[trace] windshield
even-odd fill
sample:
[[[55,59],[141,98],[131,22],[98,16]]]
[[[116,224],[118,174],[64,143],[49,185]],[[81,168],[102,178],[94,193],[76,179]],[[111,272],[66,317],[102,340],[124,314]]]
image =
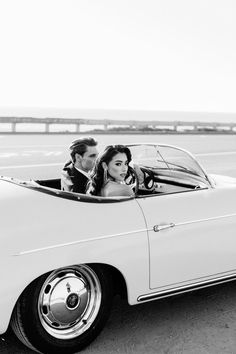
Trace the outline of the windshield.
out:
[[[207,179],[207,177],[204,171],[200,165],[191,154],[186,151],[176,147],[169,145],[159,144],[161,145],[147,144],[142,144],[138,145],[130,145],[129,147],[131,151],[134,164],[136,164],[159,170],[169,170],[183,172],[198,176],[202,178]]]

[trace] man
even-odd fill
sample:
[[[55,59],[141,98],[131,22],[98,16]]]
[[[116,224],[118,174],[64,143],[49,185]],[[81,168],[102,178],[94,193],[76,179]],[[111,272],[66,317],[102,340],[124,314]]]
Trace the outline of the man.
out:
[[[69,148],[70,150],[71,160],[65,164],[62,172],[61,183],[61,189],[66,191],[70,191],[80,193],[86,193],[86,186],[89,179],[89,173],[92,169],[95,163],[96,159],[98,155],[97,146],[97,141],[90,137],[85,138],[80,138],[72,142]]]

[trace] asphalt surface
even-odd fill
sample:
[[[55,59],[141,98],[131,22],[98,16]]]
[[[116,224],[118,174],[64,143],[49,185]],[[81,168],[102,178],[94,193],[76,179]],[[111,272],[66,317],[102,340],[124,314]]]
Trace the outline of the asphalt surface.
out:
[[[114,353],[126,354],[130,353],[141,354],[147,353],[174,354],[182,353],[187,354],[236,354],[236,282],[225,284],[172,298],[147,303],[135,306],[130,306],[123,300],[115,298],[111,315],[106,326],[100,335],[83,353],[87,354]],[[0,174],[25,179],[33,178],[37,179],[57,177],[60,173],[61,167],[68,156],[66,149],[69,143],[75,137],[69,136],[4,136],[0,137]],[[183,147],[193,152],[209,173],[217,173],[236,177],[236,136],[159,136],[158,141],[169,143]],[[0,336],[0,354],[28,354],[33,352],[18,341],[9,329],[5,334]],[[97,136],[101,146],[111,143],[124,142],[124,137],[110,136],[103,137]],[[148,135],[148,140],[140,136],[136,137],[131,136],[131,141],[156,141],[156,137]],[[126,135],[125,142],[130,139]]]
[[[175,297],[147,303],[135,306],[130,306],[123,300],[119,298],[115,299],[113,309],[110,317],[104,329],[97,339],[88,347],[82,352],[86,354],[152,354],[156,353],[165,354],[231,354],[236,353],[236,283],[234,282]],[[0,353],[5,354],[29,354],[34,352],[22,345],[15,337],[11,331],[0,337]]]

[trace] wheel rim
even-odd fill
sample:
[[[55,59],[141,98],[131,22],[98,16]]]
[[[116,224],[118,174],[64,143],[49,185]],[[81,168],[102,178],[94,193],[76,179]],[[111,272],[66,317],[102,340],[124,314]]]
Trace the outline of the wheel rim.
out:
[[[100,282],[94,271],[89,267],[84,265],[82,266],[75,266],[64,269],[59,269],[51,273],[42,286],[39,296],[38,305],[38,312],[41,324],[48,333],[58,339],[69,339],[77,337],[86,331],[93,323],[99,311],[101,302],[101,287]]]

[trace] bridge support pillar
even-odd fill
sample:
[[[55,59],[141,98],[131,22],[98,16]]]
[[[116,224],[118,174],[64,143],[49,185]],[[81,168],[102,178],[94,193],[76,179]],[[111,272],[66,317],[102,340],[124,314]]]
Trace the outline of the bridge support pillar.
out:
[[[212,128],[215,130],[217,130],[218,127],[217,122],[216,124],[212,124]]]
[[[129,124],[129,129],[133,130],[136,129],[134,130],[138,129],[138,126],[137,126],[133,124],[131,124],[130,126]]]
[[[177,122],[175,125],[174,123],[173,129],[174,131],[178,131],[178,126],[179,126]]]
[[[12,133],[15,133],[16,131],[16,122],[13,122],[11,125],[11,129]]]
[[[106,122],[104,125],[104,129],[106,132],[108,128],[108,124]]]
[[[76,133],[79,133],[80,131],[80,124],[76,124]]]
[[[45,133],[49,133],[50,129],[49,130],[50,125],[51,124],[47,123],[45,125]]]

